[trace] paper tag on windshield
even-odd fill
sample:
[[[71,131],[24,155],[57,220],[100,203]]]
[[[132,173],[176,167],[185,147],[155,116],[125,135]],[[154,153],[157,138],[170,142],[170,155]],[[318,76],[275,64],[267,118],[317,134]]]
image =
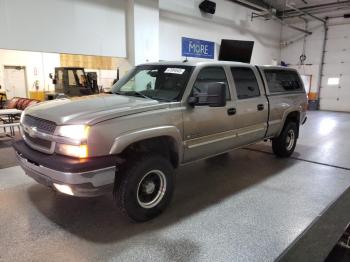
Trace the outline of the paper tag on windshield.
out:
[[[179,68],[167,68],[165,71],[165,73],[176,74],[183,74],[185,71],[185,69]]]

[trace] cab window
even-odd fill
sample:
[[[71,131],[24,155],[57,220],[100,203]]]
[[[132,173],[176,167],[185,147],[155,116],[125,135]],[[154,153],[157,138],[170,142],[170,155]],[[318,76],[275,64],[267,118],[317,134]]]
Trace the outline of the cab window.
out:
[[[76,80],[76,76],[75,78],[74,71],[72,70],[68,70],[68,85],[71,86],[75,86],[77,85]]]
[[[252,69],[248,68],[246,68],[232,67],[231,70],[235,85],[238,99],[246,99],[260,96],[260,92],[258,83],[254,73]]]
[[[208,67],[203,69],[202,69],[198,75],[193,87],[192,94],[194,96],[198,96],[199,98],[199,102],[205,103],[207,101],[203,101],[203,99],[206,99],[206,95],[208,90],[208,85],[212,83],[220,83],[225,84],[226,90],[226,100],[231,100],[229,88],[228,83],[224,69],[221,67]]]

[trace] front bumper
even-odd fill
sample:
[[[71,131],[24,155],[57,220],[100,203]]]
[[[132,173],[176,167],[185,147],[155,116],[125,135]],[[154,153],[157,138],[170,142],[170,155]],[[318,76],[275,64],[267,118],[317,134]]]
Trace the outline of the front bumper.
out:
[[[112,191],[114,182],[117,159],[110,156],[99,158],[81,160],[57,155],[47,155],[34,150],[28,147],[22,140],[18,140],[13,144],[19,165],[24,169],[25,173],[39,183],[51,188],[55,189],[54,184],[69,186],[74,196],[85,197],[98,196]]]

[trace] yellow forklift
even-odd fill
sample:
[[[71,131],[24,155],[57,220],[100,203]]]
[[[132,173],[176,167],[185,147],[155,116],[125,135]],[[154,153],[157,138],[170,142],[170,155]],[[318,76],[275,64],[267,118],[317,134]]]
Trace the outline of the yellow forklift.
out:
[[[95,94],[99,94],[99,90],[97,82],[97,74],[94,72],[85,72],[84,68],[78,67],[56,67],[55,70],[55,75],[51,74],[49,75],[52,80],[55,87],[55,92],[53,93],[47,94],[46,100],[51,100],[57,98],[68,97],[83,96]]]

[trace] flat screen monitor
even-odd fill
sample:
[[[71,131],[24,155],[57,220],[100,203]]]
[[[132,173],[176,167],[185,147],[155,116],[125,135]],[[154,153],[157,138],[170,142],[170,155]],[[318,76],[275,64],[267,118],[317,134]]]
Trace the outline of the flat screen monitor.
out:
[[[232,40],[222,39],[220,49],[219,56],[219,60],[222,61],[232,61],[239,62],[250,63],[253,49],[254,45],[254,41],[248,41]]]

